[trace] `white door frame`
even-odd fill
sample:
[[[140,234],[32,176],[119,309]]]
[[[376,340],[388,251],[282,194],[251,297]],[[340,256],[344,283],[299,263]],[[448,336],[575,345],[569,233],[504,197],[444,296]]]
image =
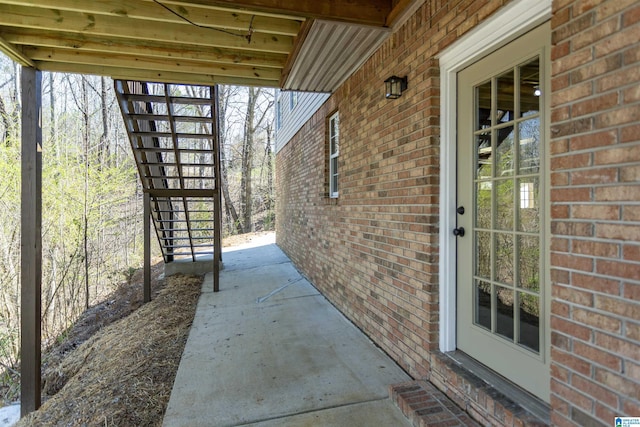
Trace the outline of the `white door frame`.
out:
[[[456,151],[457,101],[457,72],[551,18],[551,0],[514,0],[471,31],[439,55],[441,85],[440,132],[440,218],[439,283],[440,333],[439,348],[444,352],[456,350],[456,238],[451,231],[456,227],[457,179]]]

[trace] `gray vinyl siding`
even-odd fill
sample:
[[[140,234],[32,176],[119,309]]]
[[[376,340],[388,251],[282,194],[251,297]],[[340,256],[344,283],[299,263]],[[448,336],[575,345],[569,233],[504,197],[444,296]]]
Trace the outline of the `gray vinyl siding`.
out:
[[[322,105],[331,95],[327,93],[298,92],[298,98],[297,105],[291,110],[291,92],[278,91],[277,98],[279,100],[280,118],[276,131],[275,142],[276,140],[276,153],[280,151],[293,137],[300,129]]]

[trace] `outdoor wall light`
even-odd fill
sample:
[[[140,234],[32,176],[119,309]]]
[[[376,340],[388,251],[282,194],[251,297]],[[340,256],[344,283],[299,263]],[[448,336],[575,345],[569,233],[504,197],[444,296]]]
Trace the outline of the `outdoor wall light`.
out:
[[[407,89],[408,79],[407,81],[407,76],[403,77],[399,77],[394,75],[385,80],[386,95],[385,95],[387,99],[396,99],[400,97],[403,91]]]
[[[538,97],[541,96],[542,93],[539,87],[539,85],[534,85],[534,93],[533,91],[534,96]]]

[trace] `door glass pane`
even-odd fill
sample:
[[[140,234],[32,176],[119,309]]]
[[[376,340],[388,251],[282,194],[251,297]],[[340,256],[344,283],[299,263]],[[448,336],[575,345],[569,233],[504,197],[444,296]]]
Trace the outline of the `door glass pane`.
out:
[[[518,230],[524,232],[535,233],[539,232],[540,213],[539,186],[539,178],[535,177],[517,179],[516,187],[519,192]]]
[[[497,310],[496,317],[496,328],[495,332],[513,341],[514,333],[514,292],[512,289],[496,286],[496,306]]]
[[[510,70],[497,78],[497,121],[502,123],[514,120],[514,106],[515,102],[514,91],[515,86],[514,81],[514,70]]]
[[[537,352],[539,348],[539,309],[541,294],[540,216],[542,211],[540,196],[541,139],[539,106],[540,102],[538,60],[536,59],[497,74],[491,80],[474,87],[474,99],[473,162],[473,231],[473,278],[468,282],[472,289],[472,314],[473,324],[510,341],[515,346]]]
[[[492,156],[491,135],[491,131],[484,132],[480,132],[476,137],[477,147],[477,157],[476,178],[480,179],[492,177]]]
[[[496,154],[495,163],[496,177],[509,176],[514,174],[514,137],[513,126],[507,126],[494,131],[496,142]]]
[[[524,117],[536,114],[539,112],[539,104],[541,95],[539,65],[539,59],[537,58],[519,68],[520,80],[520,116]]]
[[[519,276],[519,286],[528,290],[538,292],[540,284],[539,281],[539,265],[540,255],[539,250],[540,248],[538,236],[526,236],[518,236],[518,242],[519,266],[518,270]]]
[[[534,351],[539,352],[539,297],[521,292],[519,292],[519,338],[518,342],[523,345]]]
[[[488,279],[491,279],[491,233],[487,232],[476,232],[475,235],[476,246],[475,257],[476,262],[475,271],[475,275],[481,277]]]
[[[491,213],[492,181],[481,181],[476,184],[476,204],[477,208],[476,217],[476,226],[479,228],[487,229],[491,228]]]
[[[476,121],[475,130],[479,130],[487,128],[492,125],[491,118],[491,80],[475,88],[476,112]]]
[[[467,229],[464,238],[449,236],[456,244],[457,257],[456,341],[458,348],[515,383],[544,398],[549,395],[549,360],[541,355],[548,353],[547,330],[549,316],[547,305],[552,298],[550,286],[546,282],[548,272],[546,248],[549,244],[546,237],[548,190],[544,171],[548,169],[547,137],[550,133],[547,112],[551,94],[546,59],[551,31],[550,24],[545,24],[459,71],[456,78],[457,97],[455,104],[456,116],[457,204],[450,207],[465,206],[465,214],[453,214],[457,225]]]
[[[539,118],[526,120],[521,122],[518,126],[520,136],[519,141],[519,175],[537,174],[539,172],[540,160],[540,123]]]
[[[474,323],[491,331],[491,283],[476,280],[475,297],[475,302],[474,306],[475,308]]]
[[[512,179],[505,180],[498,180],[494,182],[495,187],[496,207],[496,229],[513,231],[514,211],[513,206],[514,196],[513,189],[514,183]]]
[[[495,266],[495,280],[505,284],[513,286],[514,268],[513,264],[514,254],[514,241],[512,233],[495,233],[495,255],[496,259]]]

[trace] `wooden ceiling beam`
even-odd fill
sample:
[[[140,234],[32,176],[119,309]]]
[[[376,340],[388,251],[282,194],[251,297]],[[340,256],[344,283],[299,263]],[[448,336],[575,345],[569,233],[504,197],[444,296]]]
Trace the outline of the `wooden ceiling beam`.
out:
[[[226,84],[246,86],[273,87],[278,87],[278,80],[271,80],[244,78],[238,77],[220,76],[209,74],[196,74],[154,70],[135,69],[124,67],[115,67],[100,65],[74,64],[41,61],[35,61],[36,68],[45,71],[109,76],[115,79],[144,81],[153,82],[182,84],[205,85]]]
[[[257,11],[284,15],[342,22],[363,25],[381,27],[386,25],[387,17],[392,9],[392,0],[346,0],[342,1],[328,0],[170,0],[171,3],[182,4],[194,4],[237,9],[244,11]]]
[[[4,52],[14,61],[22,65],[35,68],[35,64],[33,62],[29,57],[24,54],[21,48],[14,45],[6,40],[0,36],[0,49]]]
[[[188,24],[187,19],[193,23],[199,25],[237,31],[248,31],[250,27],[256,32],[284,35],[293,37],[298,33],[301,21],[265,16],[256,16],[249,13],[240,13],[222,9],[216,9],[193,5],[182,5],[178,6],[163,3],[165,7],[156,3],[142,0],[113,0],[107,1],[67,0],[0,0],[0,4],[51,9],[89,14],[124,17],[170,23]],[[174,13],[167,9],[171,9]]]
[[[387,17],[386,25],[391,28],[396,26],[408,18],[408,15],[412,14],[420,5],[424,3],[425,0],[397,0],[395,5],[390,12]]]
[[[72,49],[80,51],[109,54],[121,54],[152,57],[172,60],[212,62],[219,64],[229,64],[282,69],[286,63],[287,55],[245,51],[236,51],[220,48],[191,45],[180,45],[172,43],[154,42],[148,42],[143,46],[130,39],[122,39],[100,36],[88,36],[79,34],[51,32],[29,29],[19,29],[5,28],[0,31],[0,36],[20,50],[25,46]]]
[[[114,67],[198,74],[212,74],[218,76],[237,76],[241,78],[246,78],[264,80],[278,80],[281,74],[279,69],[250,67],[226,64],[220,65],[207,62],[193,61],[179,61],[139,56],[133,58],[129,55],[115,54],[104,55],[99,53],[81,52],[65,49],[60,49],[29,47],[24,47],[24,53],[34,61],[41,61],[99,66],[105,64]]]
[[[275,53],[288,54],[293,47],[293,38],[288,36],[279,36],[253,32],[249,41],[243,34],[231,34],[214,29],[197,27],[180,24],[167,23],[160,25],[156,22],[152,21],[101,15],[91,15],[75,12],[0,4],[0,26],[15,27],[24,27],[52,31],[58,31],[78,33],[92,35],[138,39],[141,45],[148,41],[190,44],[236,49],[248,51],[255,50]]]

